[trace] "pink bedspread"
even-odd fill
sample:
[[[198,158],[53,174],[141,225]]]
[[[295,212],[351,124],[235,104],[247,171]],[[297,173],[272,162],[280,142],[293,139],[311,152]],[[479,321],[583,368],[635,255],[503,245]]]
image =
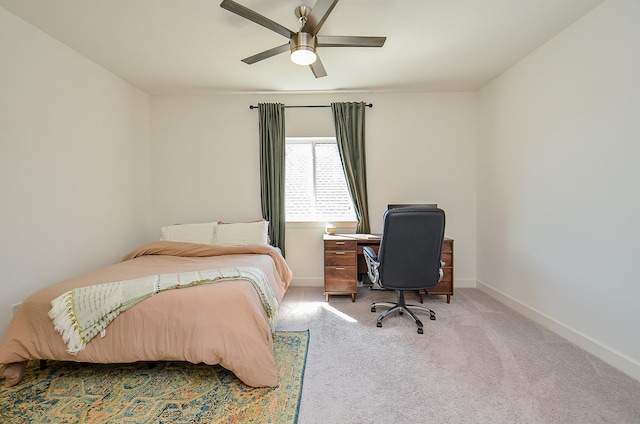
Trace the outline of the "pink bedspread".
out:
[[[119,263],[44,288],[34,293],[24,301],[11,322],[0,344],[0,376],[5,377],[7,385],[16,385],[22,378],[27,360],[42,359],[98,363],[127,363],[141,361],[183,360],[193,363],[218,364],[230,370],[247,385],[255,387],[272,387],[277,385],[277,374],[269,320],[259,296],[250,282],[242,280],[228,281],[159,293],[122,313],[108,326],[104,337],[98,335],[76,356],[69,354],[60,334],[56,332],[48,314],[53,299],[72,288],[136,278],[159,274],[239,266],[249,266],[261,268],[268,277],[277,299],[281,301],[292,278],[292,272],[277,249],[266,245],[224,247],[189,243],[161,241],[146,245],[130,253]]]

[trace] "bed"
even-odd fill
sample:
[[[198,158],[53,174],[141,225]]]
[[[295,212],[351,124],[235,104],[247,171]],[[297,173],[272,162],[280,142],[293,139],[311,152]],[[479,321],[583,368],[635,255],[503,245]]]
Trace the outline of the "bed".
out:
[[[176,360],[213,365],[218,364],[231,371],[249,387],[275,387],[278,383],[273,349],[272,324],[258,291],[248,280],[234,279],[199,285],[183,289],[159,292],[116,316],[101,333],[92,338],[80,352],[72,354],[53,324],[49,315],[53,300],[72,289],[156,275],[194,271],[250,267],[260,269],[273,291],[274,296],[279,305],[292,279],[292,272],[278,249],[267,244],[219,245],[197,242],[173,241],[166,238],[140,247],[127,255],[120,262],[44,288],[34,293],[25,300],[15,314],[0,344],[0,376],[5,377],[5,385],[15,385],[22,379],[27,360],[55,360],[94,363],[123,363]]]

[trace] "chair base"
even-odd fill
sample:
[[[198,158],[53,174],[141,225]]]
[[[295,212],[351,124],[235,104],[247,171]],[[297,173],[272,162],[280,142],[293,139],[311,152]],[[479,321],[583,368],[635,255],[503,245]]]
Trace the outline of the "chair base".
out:
[[[425,307],[416,305],[410,305],[406,304],[403,290],[398,290],[398,303],[384,302],[375,302],[371,304],[371,311],[376,313],[376,307],[388,307],[388,309],[379,314],[376,320],[376,327],[382,327],[382,320],[391,313],[398,311],[401,316],[406,312],[408,316],[412,318],[418,327],[417,330],[418,334],[423,334],[423,324],[417,316],[412,312],[415,311],[429,312],[430,316],[430,320],[435,320],[436,318],[434,311]]]

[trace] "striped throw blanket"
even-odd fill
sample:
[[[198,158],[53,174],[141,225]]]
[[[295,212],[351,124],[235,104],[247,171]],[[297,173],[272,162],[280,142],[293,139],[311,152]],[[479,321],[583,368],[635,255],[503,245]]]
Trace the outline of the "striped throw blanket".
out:
[[[130,280],[101,284],[74,289],[64,293],[52,301],[52,307],[49,314],[57,331],[61,334],[70,354],[74,355],[83,350],[89,341],[108,326],[118,315],[140,302],[160,292],[175,289],[230,280],[245,280],[251,282],[261,299],[271,323],[272,331],[275,331],[275,320],[278,307],[277,300],[266,276],[261,269],[253,267],[232,267],[226,268],[178,273],[156,275]]]

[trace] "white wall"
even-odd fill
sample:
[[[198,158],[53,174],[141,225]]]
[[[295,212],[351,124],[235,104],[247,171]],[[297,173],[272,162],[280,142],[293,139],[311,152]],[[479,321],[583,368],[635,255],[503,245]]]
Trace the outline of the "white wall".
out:
[[[0,7],[0,195],[3,203],[0,209],[0,272],[0,335],[4,333],[10,319],[10,305],[20,302],[37,289],[96,267],[117,261],[132,248],[149,238],[148,223],[151,212],[149,150],[149,97],[145,94]]]
[[[480,91],[480,138],[478,150],[478,286],[613,364],[640,380],[640,276],[637,265],[640,251],[640,165],[640,11],[638,0],[612,0],[604,3]]]
[[[152,221],[159,234],[159,228],[164,225],[215,220],[249,220],[260,218],[258,112],[248,108],[260,102],[281,102],[288,105],[326,105],[333,101],[364,101],[373,103],[374,107],[366,111],[366,143],[369,198],[373,233],[382,230],[382,215],[388,203],[437,202],[447,213],[447,235],[455,239],[455,276],[457,285],[475,286],[475,238],[477,98],[476,93],[353,93],[347,94],[162,96],[152,98],[152,145],[154,217]],[[288,225],[286,244],[287,259],[294,272],[294,285],[323,285],[322,233],[325,226],[321,224],[316,226]],[[288,136],[331,136],[335,134],[330,108],[287,109],[285,119]]]

